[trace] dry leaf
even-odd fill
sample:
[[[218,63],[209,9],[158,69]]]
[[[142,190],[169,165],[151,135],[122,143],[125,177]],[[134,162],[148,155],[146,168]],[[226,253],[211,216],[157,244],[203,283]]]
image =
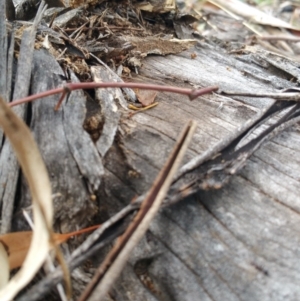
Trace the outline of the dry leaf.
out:
[[[27,231],[29,232],[19,232],[6,234],[1,236],[0,238],[0,242],[4,245],[6,246],[7,254],[8,252],[9,269],[11,270],[13,269],[21,266],[28,252],[32,238],[32,231]]]
[[[24,261],[30,245],[32,239],[33,231],[25,231],[23,232],[17,232],[6,234],[0,236],[0,247],[2,242],[3,246],[4,245],[8,254],[9,269],[11,270],[20,267]],[[98,228],[101,225],[97,225],[90,227],[86,228],[73,232],[63,234],[57,233],[53,234],[55,244],[59,245],[60,244],[66,241],[73,236],[77,236],[77,235],[92,231]],[[1,249],[0,251],[0,263],[1,261]],[[2,272],[2,264],[1,267],[1,271],[0,276]],[[0,285],[1,283],[1,277],[0,279]]]
[[[144,107],[148,106],[153,103],[156,97],[157,93],[157,91],[150,90],[146,90],[142,89],[143,90],[138,89],[134,89],[135,92],[138,100]]]
[[[32,241],[26,258],[20,270],[8,283],[0,292],[0,301],[11,301],[19,291],[27,285],[35,275],[45,260],[51,247],[50,243],[52,239],[51,229],[52,225],[53,213],[50,182],[47,173],[47,171],[37,146],[27,126],[7,105],[0,95],[0,125],[3,129],[6,136],[12,145],[22,169],[24,175],[30,188],[32,199],[34,222],[35,224]]]

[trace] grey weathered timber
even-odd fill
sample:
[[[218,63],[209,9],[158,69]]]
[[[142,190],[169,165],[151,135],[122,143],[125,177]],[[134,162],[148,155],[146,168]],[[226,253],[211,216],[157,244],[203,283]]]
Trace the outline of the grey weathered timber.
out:
[[[5,99],[6,97],[6,72],[4,72],[7,68],[7,39],[6,18],[6,5],[5,1],[1,1],[0,4],[0,56],[0,71],[1,69],[0,76],[0,93]]]
[[[86,100],[82,91],[73,91],[60,110],[54,112],[54,107],[59,99],[58,95],[51,96],[41,100],[35,101],[32,105],[32,113],[30,126],[34,135],[46,164],[50,178],[54,195],[55,223],[56,228],[63,232],[70,231],[87,224],[94,216],[97,210],[96,203],[92,200],[92,196],[95,190],[99,187],[103,170],[101,159],[89,135],[84,131],[82,125],[86,114],[85,104]],[[53,57],[45,50],[41,50],[34,53],[34,60],[32,76],[32,93],[37,93],[51,89],[64,84],[62,78],[64,75],[59,65]],[[23,190],[20,203],[18,208],[27,207],[30,203],[28,187],[23,179]],[[20,230],[24,225],[23,219],[19,215],[19,219],[15,221],[17,226]],[[72,80],[76,82],[76,77],[72,75]]]
[[[0,4],[0,70],[2,70],[0,73],[0,94],[4,97],[2,98],[6,99],[7,91],[7,82],[6,78],[7,62],[7,38],[6,19],[6,15],[5,13],[6,9],[6,5],[5,1],[1,1]],[[0,132],[0,141],[2,141],[3,135],[2,129]],[[2,142],[0,148],[0,150],[2,146]]]
[[[11,100],[12,88],[13,68],[14,52],[15,38],[14,33],[15,33],[13,29],[10,33],[10,40],[7,57],[7,77],[6,81],[7,87],[7,99],[10,100]]]
[[[233,177],[227,186],[217,191],[203,191],[161,212],[150,228],[148,235],[135,251],[128,266],[129,271],[140,264],[145,265],[137,280],[130,276],[130,282],[124,272],[112,293],[116,300],[140,300],[139,286],[145,286],[152,293],[152,297],[143,296],[144,300],[152,300],[153,296],[159,300],[298,300],[300,296],[299,282],[300,278],[299,250],[300,206],[299,193],[300,189],[299,176],[299,126],[296,125],[264,145],[254,155],[240,174]],[[103,206],[110,215],[118,210],[133,197],[146,192],[165,159],[185,121],[191,118],[197,120],[199,125],[185,162],[212,147],[230,135],[250,119],[270,105],[275,100],[237,97],[236,100],[218,95],[204,96],[191,102],[182,96],[161,93],[158,97],[159,105],[155,108],[122,121],[118,144],[107,154],[105,162],[106,174],[103,182],[105,195],[100,193]],[[299,78],[298,64],[278,57],[270,59],[258,54],[229,55],[224,47],[203,42],[192,49],[176,56],[160,57],[150,57],[145,60],[138,79],[144,82],[161,82],[181,85],[185,82],[202,86],[218,84],[221,90],[255,91],[270,91],[291,86],[290,77]],[[283,76],[284,67],[294,71],[291,77],[287,71]],[[253,63],[253,59],[262,61],[262,66]],[[198,55],[193,61],[190,56],[194,52]]]
[[[220,189],[206,191],[202,189],[178,203],[162,210],[153,223],[143,240],[135,250],[124,271],[106,300],[147,300],[151,301],[188,300],[249,300],[300,300],[299,231],[300,227],[299,172],[300,166],[299,125],[295,125],[265,144],[251,157],[246,166],[238,175],[233,175],[228,184]],[[231,98],[216,94],[203,96],[190,102],[187,97],[166,93],[158,93],[159,105],[151,110],[139,113],[129,118],[126,110],[122,114],[114,143],[103,158],[104,172],[97,195],[98,199],[99,219],[104,221],[129,204],[133,198],[146,193],[166,159],[181,129],[187,120],[194,119],[198,121],[198,128],[183,164],[228,140],[251,119],[256,119],[274,103],[273,99],[242,97]],[[180,54],[163,57],[153,55],[146,58],[135,80],[168,84],[188,87],[218,85],[221,90],[234,90],[242,92],[260,91],[271,92],[290,87],[292,78],[299,80],[299,65],[280,57],[267,56],[264,52],[259,53],[229,54],[235,45],[220,45],[211,41],[201,41],[197,46]],[[66,115],[66,110],[75,105],[75,99],[69,99],[58,112],[52,111],[58,97],[50,97],[44,100],[33,103],[31,127],[47,165],[55,193],[61,193],[61,199],[55,199],[56,217],[56,226],[65,230],[78,219],[79,223],[93,214],[87,198],[88,194],[84,189],[80,195],[84,195],[80,202],[70,201],[68,192],[71,186],[77,193],[80,174],[76,172],[75,163],[64,164],[69,160],[69,154],[61,153],[73,143],[73,151],[83,148],[77,145],[83,136],[83,132],[72,140],[67,138],[64,129],[80,128],[82,121],[72,119],[71,111]],[[43,49],[35,52],[32,92],[38,92],[62,84],[60,69]],[[21,300],[36,300],[33,287]],[[180,178],[172,187],[169,197],[179,188]],[[95,155],[95,145],[89,144],[87,148]],[[91,169],[101,163],[91,160]],[[101,258],[94,257],[94,264],[99,263]],[[254,134],[268,125],[263,124]],[[192,52],[197,55],[195,59],[191,59]],[[85,101],[80,96],[81,107]],[[194,175],[192,170],[185,175]],[[85,159],[89,160],[91,155],[87,154]],[[22,199],[27,196],[23,191]]]
[[[117,101],[119,98],[119,103],[126,103],[123,95],[120,89],[97,89],[96,94],[96,98],[99,102],[101,110],[102,115],[105,119],[101,135],[98,140],[96,144],[98,150],[103,158],[107,152],[115,139],[115,136],[117,131],[120,118],[120,113],[118,107]],[[92,67],[92,71],[93,81],[98,82],[106,82],[113,81],[113,77],[109,75],[111,73],[104,67],[102,66],[98,68]]]
[[[16,19],[19,20],[28,20],[33,19],[35,15],[39,5],[39,1],[35,0],[14,0],[15,7],[15,11]],[[57,7],[64,7],[63,3],[59,0],[46,0],[45,3],[46,3],[48,8]]]
[[[11,227],[11,221],[13,212],[16,189],[19,172],[18,162],[11,146],[8,140],[5,140],[0,154],[0,164],[1,168],[0,175],[0,199],[2,200],[1,221],[1,233],[6,233],[10,231]],[[31,68],[33,51],[35,40],[36,30],[42,16],[44,9],[44,2],[42,2],[33,24],[30,28],[25,29],[22,36],[22,40],[20,48],[20,52],[17,69],[17,73],[14,87],[13,98],[14,100],[28,96],[31,73]],[[22,105],[14,108],[15,113],[22,119],[26,119],[27,105]],[[4,73],[8,78],[12,75],[8,71],[11,66],[7,66]],[[4,81],[5,95],[7,97],[7,80]],[[5,49],[6,63],[8,60],[7,45]]]

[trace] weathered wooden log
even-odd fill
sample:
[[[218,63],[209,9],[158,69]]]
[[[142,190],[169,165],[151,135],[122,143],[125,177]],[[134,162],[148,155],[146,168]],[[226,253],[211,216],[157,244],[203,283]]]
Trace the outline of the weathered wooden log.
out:
[[[243,171],[232,178],[228,185],[217,191],[200,191],[197,195],[163,211],[150,228],[148,235],[132,257],[128,270],[144,263],[144,269],[137,279],[128,280],[125,271],[115,288],[113,295],[117,300],[138,300],[142,298],[151,301],[154,295],[157,300],[228,300],[297,300],[300,295],[299,284],[299,266],[297,262],[299,215],[299,166],[298,153],[299,129],[296,125],[265,144],[249,161]],[[160,94],[158,98],[160,105],[149,111],[123,120],[118,141],[105,159],[106,172],[100,199],[110,215],[120,209],[129,199],[146,191],[160,168],[183,123],[190,118],[198,120],[199,126],[186,161],[224,139],[274,100],[242,98],[233,99],[216,95],[202,97],[192,102],[178,95]],[[275,58],[265,52],[240,55],[229,55],[225,47],[211,43],[201,42],[194,49],[175,56],[147,58],[141,69],[139,79],[145,82],[185,83],[202,86],[216,84],[223,90],[256,91],[272,91],[276,89],[289,87],[291,78],[299,79],[298,64],[279,57]],[[153,296],[140,295],[138,287],[144,286]],[[251,61],[261,61],[263,66],[253,65]],[[192,52],[198,56],[191,60]]]
[[[31,115],[31,127],[37,142],[43,155],[52,183],[57,226],[63,232],[85,226],[89,220],[93,218],[97,210],[95,202],[93,200],[93,195],[100,185],[103,168],[100,157],[90,137],[83,129],[83,122],[86,114],[85,103],[85,98],[82,91],[77,91],[71,93],[67,100],[60,111],[54,111],[54,107],[58,100],[56,95],[33,103]],[[64,75],[60,67],[53,57],[45,50],[35,51],[32,75],[32,93],[38,93],[62,85]],[[21,198],[19,206],[24,208],[30,204],[30,199],[27,186],[23,185],[24,189]],[[77,80],[75,76],[71,76],[73,81]],[[22,219],[18,219],[19,224]]]
[[[14,199],[17,189],[17,183],[19,175],[19,167],[16,156],[14,155],[13,150],[8,140],[4,140],[1,150],[0,157],[0,164],[1,168],[0,179],[1,184],[0,189],[0,196],[2,208],[2,212],[1,217],[2,221],[1,226],[1,233],[9,232],[11,228],[11,220],[14,204]],[[45,5],[41,5],[34,22],[32,26],[24,30],[20,50],[20,58],[18,63],[14,85],[13,98],[14,100],[28,95],[29,89],[32,59],[35,40],[36,30],[42,16]],[[2,36],[2,40],[5,45],[3,48],[3,54],[1,59],[3,68],[2,83],[1,92],[5,99],[9,102],[11,86],[12,66],[11,67],[14,45],[11,48],[10,55],[8,52],[8,35],[6,34]],[[27,103],[14,109],[16,114],[23,119],[26,119],[27,115]],[[2,18],[1,22],[1,27],[5,29],[6,20]],[[12,42],[14,41],[12,37]]]
[[[299,268],[297,262],[299,215],[298,193],[299,189],[298,129],[296,125],[265,144],[251,158],[241,173],[233,176],[227,185],[218,190],[202,191],[162,211],[150,228],[145,238],[136,249],[121,277],[110,295],[116,300],[241,300],[297,300],[300,295],[298,284]],[[201,97],[191,102],[182,96],[160,93],[157,99],[160,103],[157,107],[129,118],[126,112],[122,115],[116,140],[104,159],[105,172],[97,195],[100,215],[103,220],[116,213],[135,197],[146,192],[163,164],[184,121],[192,118],[198,121],[199,125],[185,162],[213,147],[229,137],[248,121],[273,103],[272,99],[255,99],[240,97],[234,99],[216,94]],[[281,58],[274,59],[266,54],[229,55],[224,46],[202,41],[194,48],[179,55],[147,58],[136,80],[189,86],[218,84],[222,90],[254,91],[259,90],[270,91],[291,86],[290,78],[297,76],[297,64]],[[250,60],[242,60],[250,57],[263,62],[263,66],[253,65]],[[196,59],[191,59],[191,53],[196,53]],[[285,76],[278,76],[284,71]]]
[[[182,202],[163,209],[151,226],[146,236],[136,249],[123,273],[111,292],[113,300],[294,300],[300,299],[298,252],[299,246],[298,231],[300,224],[299,179],[299,127],[298,123],[264,144],[248,161],[245,168],[237,175],[233,175],[227,185],[208,185],[209,173],[205,179],[207,186],[189,181],[196,179],[199,169],[190,170],[180,177],[173,185],[167,199],[171,200],[178,195]],[[95,145],[82,127],[85,115],[85,98],[83,92],[72,92],[60,111],[54,113],[53,108],[57,100],[56,96],[34,102],[31,107],[29,124],[39,145],[50,174],[55,195],[56,227],[66,231],[85,224],[94,216],[100,221],[104,221],[116,213],[138,196],[147,192],[171,149],[180,130],[187,120],[194,119],[198,122],[198,128],[185,160],[184,164],[214,148],[218,153],[239,134],[239,129],[252,119],[256,119],[274,103],[274,99],[224,96],[217,93],[201,97],[192,102],[183,96],[164,93],[158,94],[159,105],[155,108],[129,117],[128,111],[115,104],[118,111],[116,115],[120,119],[113,145],[102,153],[102,145]],[[202,40],[193,48],[180,54],[163,57],[153,56],[146,58],[135,81],[170,84],[188,87],[218,85],[222,91],[235,90],[240,92],[273,91],[292,86],[291,79],[299,80],[299,64],[263,51],[233,51],[238,45]],[[63,84],[64,72],[46,50],[36,50],[34,56],[31,91],[37,93]],[[28,190],[23,182],[17,211],[29,204]],[[14,220],[15,228],[22,229],[26,226],[17,213]],[[276,122],[276,118],[256,129],[253,135]],[[29,293],[21,300],[34,300],[34,294]],[[185,189],[184,184],[194,187],[190,191]],[[102,259],[94,257],[94,266]],[[95,194],[97,198],[96,202],[89,198]],[[99,111],[105,103],[101,98]],[[103,127],[99,127],[99,136]]]

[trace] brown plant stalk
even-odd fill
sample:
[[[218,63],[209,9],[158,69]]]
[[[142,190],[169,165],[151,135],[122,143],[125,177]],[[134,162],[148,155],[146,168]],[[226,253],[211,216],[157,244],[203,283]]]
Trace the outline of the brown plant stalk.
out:
[[[23,98],[14,101],[7,104],[11,107],[49,96],[62,93],[62,94],[56,106],[55,105],[55,110],[58,110],[62,102],[67,94],[74,90],[83,89],[106,88],[134,88],[152,90],[164,92],[168,92],[180,94],[188,96],[190,100],[196,99],[198,97],[218,90],[218,86],[211,86],[199,89],[190,89],[171,86],[167,86],[152,84],[135,83],[115,82],[109,82],[101,83],[91,82],[89,83],[69,83],[62,87],[53,89]]]

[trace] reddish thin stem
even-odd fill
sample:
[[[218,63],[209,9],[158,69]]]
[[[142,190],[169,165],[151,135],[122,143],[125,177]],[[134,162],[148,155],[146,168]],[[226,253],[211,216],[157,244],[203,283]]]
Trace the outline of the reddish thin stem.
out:
[[[64,92],[64,87],[60,88],[53,89],[43,92],[26,97],[13,101],[7,104],[11,107],[25,103],[31,102],[31,101],[39,99],[45,97],[53,95]]]
[[[66,94],[71,91],[81,89],[107,88],[134,88],[152,90],[175,93],[180,94],[186,95],[192,100],[196,98],[201,95],[207,94],[218,90],[218,86],[212,86],[201,89],[194,90],[194,89],[181,88],[172,86],[167,86],[151,84],[137,83],[111,82],[99,83],[92,82],[88,83],[71,83],[67,84],[63,87],[50,90],[23,98],[9,103],[9,106],[15,106],[24,103],[30,102],[36,100],[40,98],[49,96],[60,93],[64,93],[63,94],[55,108],[57,111],[65,95]]]

